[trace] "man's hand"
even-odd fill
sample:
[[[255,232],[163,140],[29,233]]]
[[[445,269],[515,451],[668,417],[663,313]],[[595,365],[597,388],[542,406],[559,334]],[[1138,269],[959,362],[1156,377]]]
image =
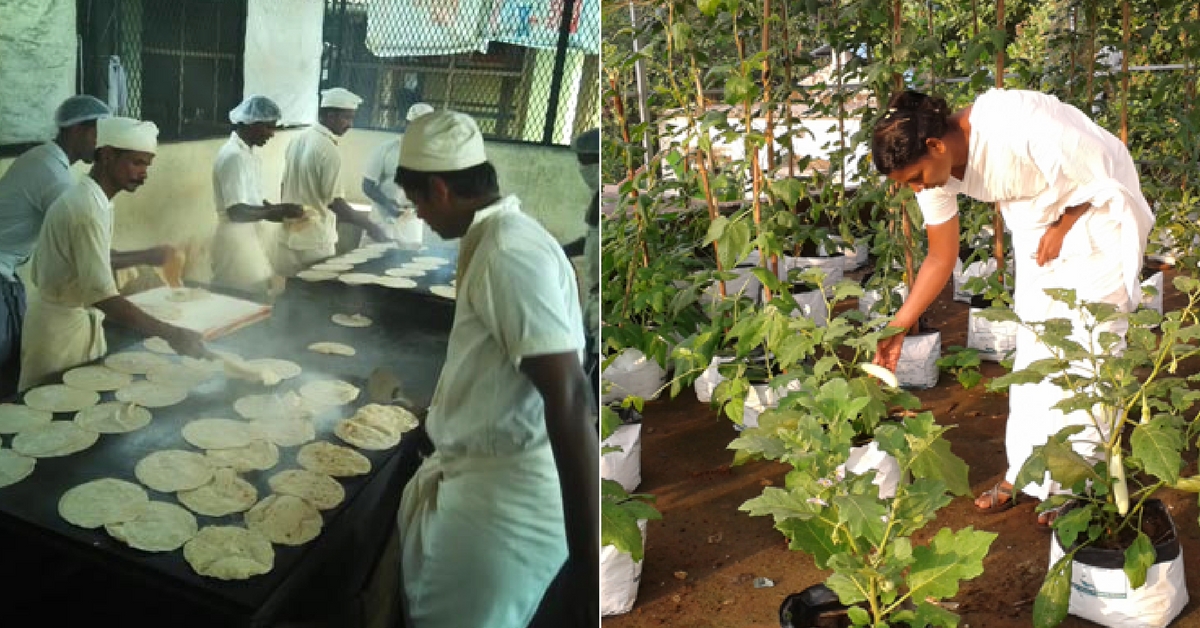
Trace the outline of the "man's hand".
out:
[[[377,223],[373,222],[369,222],[364,228],[370,238],[376,242],[387,242],[393,240],[393,239],[386,229]]]
[[[146,265],[162,267],[175,256],[175,248],[170,245],[161,245],[145,249],[142,253],[142,262]]]
[[[264,209],[268,210],[268,220],[280,222],[285,219],[294,219],[303,217],[304,213],[304,209],[301,205],[293,203],[288,203],[272,204],[264,199],[263,204]]]
[[[178,327],[174,327],[171,332],[162,336],[178,354],[201,359],[211,357],[204,344],[202,335],[192,330]]]
[[[873,363],[889,370],[895,372],[901,353],[905,332],[903,331],[897,334],[879,341],[876,354]]]

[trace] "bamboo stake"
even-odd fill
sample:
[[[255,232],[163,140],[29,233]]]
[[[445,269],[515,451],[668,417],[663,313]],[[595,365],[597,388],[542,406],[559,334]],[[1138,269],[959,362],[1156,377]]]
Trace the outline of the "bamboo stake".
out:
[[[788,177],[792,179],[795,175],[795,158],[791,136],[794,131],[792,110],[793,96],[794,91],[792,87],[792,52],[789,41],[789,31],[788,24],[790,17],[788,9],[788,2],[783,2],[783,30],[782,35],[784,56],[786,93],[785,98],[785,126],[787,130],[788,144],[787,150],[788,168]],[[790,208],[794,213],[795,207]]]
[[[997,264],[997,268],[1001,278],[1004,278],[1005,261],[1003,220],[998,202],[994,207],[993,223],[994,237],[994,254]],[[1004,48],[1003,44],[997,52],[996,67],[996,88],[1004,88]],[[997,26],[1002,32],[1005,28],[1004,0],[997,0]]]
[[[631,142],[629,127],[623,104],[619,96],[620,92],[615,77],[610,75],[609,80],[613,93],[613,107],[621,130],[624,143],[628,146]],[[634,213],[638,228],[640,250],[642,255],[642,267],[648,266],[649,255],[644,233],[644,223],[642,213],[636,209],[637,189],[630,185],[629,199],[635,206]],[[635,175],[631,157],[626,162],[628,177],[631,181]]]
[[[773,107],[771,103],[770,72],[769,52],[770,48],[769,33],[769,21],[771,13],[771,7],[770,0],[763,0],[762,36],[761,43],[764,56],[762,63],[762,108],[765,112],[765,147],[768,163],[768,172],[774,174],[775,166],[775,161],[773,135]],[[778,277],[778,256],[773,253],[767,263],[770,271]],[[756,154],[754,164],[759,167]],[[756,202],[759,192],[755,190]],[[759,176],[761,180],[761,171]]]
[[[1087,108],[1086,112],[1090,115],[1092,107],[1094,103],[1094,93],[1093,89],[1095,58],[1095,37],[1096,23],[1095,0],[1090,0],[1088,4],[1088,10],[1089,32],[1086,86],[1086,104]]]
[[[752,188],[752,217],[755,227],[755,235],[761,235],[761,184],[762,174],[757,151],[750,141],[750,135],[752,131],[752,101],[748,96],[743,103],[744,110],[743,114],[745,128],[743,138],[743,147],[745,158],[751,162]],[[735,44],[739,54],[739,64],[745,70],[744,41],[738,34],[736,14],[734,20],[734,30]],[[768,261],[759,246],[759,267],[768,268]],[[768,302],[771,298],[771,292],[764,284],[763,289],[763,300]]]
[[[1120,136],[1123,143],[1128,145],[1128,104],[1129,82],[1128,59],[1130,52],[1130,6],[1128,0],[1124,0],[1122,4],[1123,20],[1123,33],[1122,38],[1124,51],[1122,55],[1122,91],[1120,125]]]
[[[711,160],[699,142],[699,129],[695,122],[694,116],[689,116],[691,126],[697,131],[697,156],[701,181],[709,214],[710,222],[717,220],[719,215],[708,175]],[[706,108],[702,83],[695,65],[695,58],[691,57],[691,70],[696,88],[697,112],[703,114]],[[718,243],[715,239],[712,244],[718,272],[723,272],[719,251]],[[720,280],[718,284],[719,295],[723,300],[727,295],[725,280]]]

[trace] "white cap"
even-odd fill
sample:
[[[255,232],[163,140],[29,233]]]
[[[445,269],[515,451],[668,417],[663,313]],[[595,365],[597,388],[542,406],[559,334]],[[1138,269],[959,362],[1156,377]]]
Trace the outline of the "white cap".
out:
[[[422,102],[413,104],[408,110],[406,116],[406,121],[411,122],[424,115],[431,113],[435,110],[431,105]]]
[[[267,97],[254,95],[247,98],[229,112],[229,120],[235,124],[252,124],[262,122],[274,122],[280,120],[281,112],[277,104]]]
[[[338,87],[328,89],[321,91],[322,95],[319,108],[356,109],[362,101],[362,98],[346,89]]]
[[[439,110],[422,116],[410,123],[404,133],[398,164],[407,169],[422,172],[448,172],[464,170],[488,161],[481,132],[474,119],[465,114],[450,110]]]
[[[97,148],[108,146],[115,148],[156,154],[157,144],[158,127],[152,122],[123,117],[113,117],[97,120]]]

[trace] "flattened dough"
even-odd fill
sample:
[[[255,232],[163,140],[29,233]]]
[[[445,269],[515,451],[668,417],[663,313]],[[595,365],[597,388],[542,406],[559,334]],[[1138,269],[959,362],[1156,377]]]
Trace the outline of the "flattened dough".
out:
[[[301,498],[289,495],[281,495],[271,494],[245,513],[246,524],[248,528],[261,534],[274,543],[294,546],[306,543],[317,537],[323,527],[323,520],[318,510]]]
[[[90,365],[71,369],[63,374],[63,383],[76,389],[91,391],[112,391],[127,385],[132,382],[132,377],[128,374],[114,370],[104,366],[94,365]]]
[[[26,392],[24,398],[25,404],[31,408],[55,413],[64,412],[73,412],[98,404],[101,395],[93,391],[85,391],[62,384],[55,384],[35,388]]]
[[[327,475],[299,469],[291,469],[275,474],[267,482],[275,493],[283,495],[290,495],[303,499],[319,510],[327,510],[335,507],[344,500],[345,492],[342,486],[334,479]]]
[[[273,568],[274,552],[269,540],[260,534],[244,528],[233,526],[206,526],[184,545],[184,557],[197,574],[222,580],[241,580],[267,573]]]
[[[147,314],[162,321],[175,321],[183,317],[183,311],[180,306],[169,303],[163,303],[161,304],[147,304],[138,306]]]
[[[335,427],[334,432],[343,441],[360,448],[370,450],[385,450],[396,446],[404,433],[416,427],[418,423],[417,417],[403,407],[377,404],[369,404],[362,407],[349,419],[339,422]]]
[[[58,513],[69,523],[84,528],[92,529],[109,524],[118,523],[131,520],[140,515],[149,502],[149,496],[143,488],[133,483],[113,478],[103,478],[75,486],[64,493],[58,503]]]
[[[331,316],[332,322],[342,326],[355,328],[368,327],[374,322],[368,317],[358,314],[346,314],[338,313]]]
[[[411,289],[417,287],[417,283],[412,279],[404,277],[383,277],[377,280],[376,284],[389,288],[400,289]]]
[[[187,442],[201,449],[229,449],[243,447],[256,440],[264,440],[265,436],[246,422],[219,418],[203,418],[190,421],[182,429],[182,435]]]
[[[356,399],[360,391],[356,386],[340,380],[319,380],[307,383],[300,388],[300,394],[306,400],[318,405],[328,406],[345,405]]]
[[[374,282],[377,276],[373,274],[363,273],[347,273],[339,276],[338,280],[349,285],[362,285],[372,283]]]
[[[311,420],[307,418],[300,417],[296,418],[258,419],[250,422],[253,427],[266,435],[267,440],[280,447],[294,447],[312,441],[315,437],[315,429]]]
[[[354,347],[340,343],[332,342],[317,342],[310,344],[307,348],[311,351],[328,355],[353,356],[357,353]]]
[[[302,368],[297,364],[287,360],[271,358],[262,358],[246,361],[247,365],[255,369],[265,369],[271,371],[283,380],[290,379],[297,376],[302,372]]]
[[[83,428],[102,434],[127,433],[141,428],[149,424],[152,419],[151,411],[135,404],[120,402],[106,402],[79,411],[75,416],[74,421]]]
[[[333,280],[338,278],[339,272],[310,270],[299,271],[295,276],[301,280],[313,282]]]
[[[22,455],[10,449],[0,448],[0,488],[18,483],[32,473],[36,464],[36,459]]]
[[[154,490],[167,493],[194,489],[208,483],[213,478],[214,468],[203,454],[184,450],[160,450],[145,456],[135,466],[135,475],[141,483]]]
[[[234,409],[239,415],[248,420],[261,419],[290,419],[312,416],[314,412],[310,404],[292,390],[282,395],[273,394],[249,395],[237,399],[234,404]]]
[[[174,350],[166,340],[160,337],[154,336],[146,339],[143,344],[146,349],[154,353],[168,355],[177,355]]]
[[[105,529],[112,537],[136,549],[153,552],[163,552],[177,550],[198,533],[198,525],[195,516],[185,509],[172,503],[156,501],[150,501],[142,512],[132,520],[116,523],[106,524]]]
[[[53,414],[48,411],[35,409],[25,405],[5,403],[0,405],[0,434],[11,434],[20,432],[36,426],[48,423],[53,419]]]
[[[213,478],[210,482],[196,489],[178,492],[177,497],[182,504],[194,512],[204,515],[216,517],[224,516],[249,509],[257,500],[257,491],[254,486],[239,476],[231,468],[221,468],[214,471]]]
[[[416,263],[437,265],[438,266],[444,265],[450,263],[450,260],[445,258],[434,256],[417,256],[419,257],[414,257],[412,261]]]
[[[208,298],[210,294],[208,291],[201,288],[178,288],[173,290],[167,295],[166,300],[173,302],[189,302],[196,301]]]
[[[347,477],[363,475],[371,471],[371,463],[367,458],[353,449],[323,441],[318,441],[306,445],[300,449],[297,455],[297,463],[305,469],[334,477]]]
[[[215,374],[211,370],[181,363],[157,366],[149,370],[146,376],[148,381],[167,387],[192,389],[213,378]]]
[[[149,372],[152,368],[163,365],[171,364],[171,360],[158,354],[142,351],[127,351],[107,356],[104,361],[105,366],[117,371],[133,375],[143,375]]]
[[[355,264],[347,263],[341,263],[327,262],[314,265],[309,269],[316,271],[333,272],[337,273],[351,271]]]
[[[20,454],[39,458],[58,457],[73,454],[88,448],[98,441],[98,433],[83,428],[72,421],[53,421],[53,422],[31,428],[16,435],[12,442],[12,448]]]
[[[435,285],[430,287],[430,292],[438,296],[456,301],[456,288],[448,285]]]
[[[265,470],[275,467],[279,460],[279,450],[275,444],[266,440],[256,440],[245,446],[227,449],[215,449],[207,450],[205,454],[212,466],[232,468],[236,472],[243,472]]]
[[[385,275],[395,278],[411,278],[420,277],[426,274],[426,271],[418,269],[400,267],[402,268],[393,268],[385,271]]]
[[[184,400],[188,394],[188,389],[171,385],[164,385],[149,381],[138,381],[116,391],[115,395],[118,400],[151,408],[165,407],[177,404]]]

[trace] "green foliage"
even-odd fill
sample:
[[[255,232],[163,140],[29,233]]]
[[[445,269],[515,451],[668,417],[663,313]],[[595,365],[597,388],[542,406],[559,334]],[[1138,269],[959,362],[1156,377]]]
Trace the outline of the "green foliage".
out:
[[[601,487],[601,546],[611,545],[623,552],[630,554],[635,562],[642,560],[644,553],[642,536],[637,524],[638,520],[661,520],[661,515],[651,504],[655,499],[653,495],[641,494],[628,494],[620,484],[612,480],[603,479]]]

